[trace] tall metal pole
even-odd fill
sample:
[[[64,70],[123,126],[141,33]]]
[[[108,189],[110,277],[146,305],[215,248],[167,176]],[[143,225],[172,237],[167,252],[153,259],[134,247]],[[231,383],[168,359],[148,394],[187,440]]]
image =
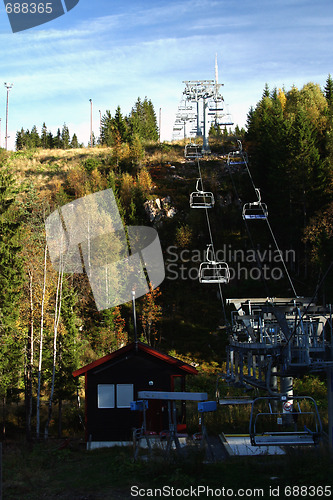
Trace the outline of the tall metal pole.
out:
[[[90,147],[93,147],[92,132],[92,99],[89,99],[90,105],[90,109],[91,107],[90,112]]]
[[[333,368],[329,368],[327,371],[327,382],[328,404],[328,418],[329,450],[332,459],[333,457]],[[330,340],[331,344],[330,345],[331,361],[333,361],[333,335],[332,312],[332,304],[329,305],[330,317],[331,336]]]
[[[159,108],[159,142],[161,142],[161,108]]]
[[[99,142],[101,145],[101,135],[102,123],[101,110],[99,110],[99,130],[100,138]]]
[[[136,315],[135,298],[135,290],[132,290],[132,298],[133,314],[134,332],[134,339],[137,349],[137,328]]]
[[[5,148],[7,151],[8,143],[8,107],[9,95],[9,91],[13,86],[13,84],[10,84],[6,82],[4,84],[7,90],[6,109],[6,125],[5,144]]]

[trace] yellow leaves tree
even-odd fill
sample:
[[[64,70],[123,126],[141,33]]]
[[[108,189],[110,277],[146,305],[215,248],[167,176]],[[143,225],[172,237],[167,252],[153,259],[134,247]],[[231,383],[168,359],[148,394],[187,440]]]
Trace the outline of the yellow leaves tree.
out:
[[[280,101],[283,112],[285,110],[286,102],[287,102],[287,98],[285,93],[284,90],[280,89],[279,88],[277,95],[278,100]]]
[[[137,176],[137,180],[138,186],[141,190],[146,197],[150,192],[153,186],[153,182],[149,172],[148,171],[144,166],[138,173]]]
[[[150,288],[149,292],[145,295],[143,301],[141,318],[142,330],[142,340],[150,345],[155,345],[161,339],[158,336],[157,323],[161,320],[162,314],[162,308],[157,302],[158,297],[160,297],[161,293],[158,287],[153,289],[150,283],[149,289]]]

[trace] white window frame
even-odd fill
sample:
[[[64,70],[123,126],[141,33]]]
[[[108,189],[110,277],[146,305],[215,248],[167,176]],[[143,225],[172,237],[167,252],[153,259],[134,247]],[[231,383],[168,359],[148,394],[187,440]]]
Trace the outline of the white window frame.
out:
[[[97,387],[97,405],[99,409],[110,408],[115,408],[115,385],[113,384],[98,384]],[[110,392],[110,396],[109,396],[111,401],[112,401],[113,398],[113,404],[112,402],[107,402],[103,404],[101,400],[103,396],[104,397],[109,395],[107,394],[102,394],[102,391],[106,389],[107,388],[109,388]]]
[[[134,395],[134,385],[132,384],[117,384],[116,391],[116,407],[119,408],[130,408],[130,402],[133,401]],[[122,393],[122,389],[126,389],[130,389],[130,394],[126,394],[126,398],[124,398],[128,400],[123,404],[119,404],[119,398],[124,396]]]

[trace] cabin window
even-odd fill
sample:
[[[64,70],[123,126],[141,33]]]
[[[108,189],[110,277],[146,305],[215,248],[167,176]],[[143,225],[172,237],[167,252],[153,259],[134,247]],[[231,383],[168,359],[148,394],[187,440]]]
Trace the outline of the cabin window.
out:
[[[130,408],[130,404],[133,399],[133,384],[117,384],[117,407],[120,408]]]
[[[114,384],[98,384],[98,408],[114,408],[115,406],[115,388]]]

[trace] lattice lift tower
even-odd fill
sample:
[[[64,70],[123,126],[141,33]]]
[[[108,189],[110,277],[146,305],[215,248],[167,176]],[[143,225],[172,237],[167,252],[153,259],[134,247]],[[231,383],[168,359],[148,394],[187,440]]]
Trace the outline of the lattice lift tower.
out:
[[[183,92],[183,99],[182,103],[178,109],[174,130],[179,129],[180,124],[185,121],[196,121],[196,125],[195,136],[203,138],[202,154],[206,154],[210,153],[209,141],[208,138],[210,125],[213,123],[215,127],[221,126],[234,125],[229,115],[224,109],[224,100],[220,90],[223,84],[218,83],[218,75],[217,56],[215,59],[215,80],[203,80],[183,81],[185,88]],[[184,115],[184,111],[180,108],[185,106],[186,109],[191,109],[191,113],[190,117]],[[185,132],[185,123],[184,125],[184,134]]]

